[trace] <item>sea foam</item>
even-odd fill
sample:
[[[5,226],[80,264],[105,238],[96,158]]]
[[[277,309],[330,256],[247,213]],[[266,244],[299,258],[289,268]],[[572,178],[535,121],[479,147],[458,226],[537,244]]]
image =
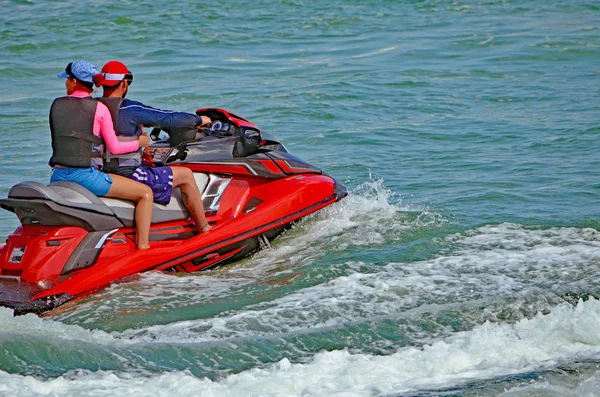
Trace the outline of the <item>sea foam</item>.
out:
[[[556,307],[547,315],[538,314],[534,318],[521,320],[514,324],[494,324],[489,322],[420,348],[407,347],[387,356],[352,354],[347,351],[322,352],[315,355],[309,363],[291,363],[287,358],[263,368],[255,368],[214,381],[196,378],[187,371],[172,372],[149,376],[102,371],[98,372],[80,371],[49,380],[41,380],[28,376],[9,374],[0,371],[0,394],[8,396],[97,396],[110,394],[116,397],[135,394],[141,396],[166,396],[175,391],[182,396],[359,396],[367,396],[423,390],[433,390],[470,381],[545,369],[576,360],[600,360],[600,336],[596,331],[600,325],[600,302],[591,297],[587,302],[581,301],[574,307],[565,303]]]

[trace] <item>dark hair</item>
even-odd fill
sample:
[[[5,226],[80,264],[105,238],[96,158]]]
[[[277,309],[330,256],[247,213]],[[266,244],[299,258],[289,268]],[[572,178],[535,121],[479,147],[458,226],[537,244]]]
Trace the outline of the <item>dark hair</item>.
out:
[[[76,81],[87,88],[91,91],[93,91],[94,87],[94,84],[92,83],[87,82],[80,80],[75,77]]]
[[[102,84],[102,87],[106,89],[113,89],[117,88],[117,87],[122,81],[122,80],[118,82],[117,83],[112,85],[108,85]]]

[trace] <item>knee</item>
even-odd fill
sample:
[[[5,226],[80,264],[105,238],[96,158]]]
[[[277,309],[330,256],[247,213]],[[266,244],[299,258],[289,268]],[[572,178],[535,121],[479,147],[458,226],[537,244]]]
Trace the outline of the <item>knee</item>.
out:
[[[152,190],[149,186],[145,185],[143,185],[143,187],[140,192],[140,201],[144,200],[145,201],[153,201],[153,194]]]
[[[173,169],[173,177],[174,181],[173,181],[175,185],[186,184],[194,182],[193,172],[188,168],[184,167],[177,167],[177,169]]]

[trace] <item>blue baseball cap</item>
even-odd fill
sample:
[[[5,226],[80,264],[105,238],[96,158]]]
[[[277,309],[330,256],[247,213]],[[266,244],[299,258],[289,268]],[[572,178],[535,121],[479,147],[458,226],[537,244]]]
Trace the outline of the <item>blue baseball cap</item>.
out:
[[[64,72],[57,74],[57,78],[64,78],[73,77],[81,81],[90,83],[94,83],[94,77],[100,73],[96,66],[86,61],[82,60],[77,60],[79,61],[72,62],[67,65]]]

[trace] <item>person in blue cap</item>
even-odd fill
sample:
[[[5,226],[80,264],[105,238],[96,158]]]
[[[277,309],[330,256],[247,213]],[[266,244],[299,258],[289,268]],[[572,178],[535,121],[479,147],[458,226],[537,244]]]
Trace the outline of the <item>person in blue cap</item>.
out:
[[[136,246],[139,250],[149,248],[149,234],[152,215],[153,196],[152,191],[148,186],[125,177],[102,172],[104,145],[113,153],[125,153],[137,150],[141,147],[149,145],[151,139],[146,135],[140,135],[135,141],[121,142],[117,139],[109,109],[102,103],[90,96],[94,85],[94,79],[98,79],[100,75],[95,65],[83,60],[78,60],[67,65],[64,72],[57,74],[58,78],[65,78],[66,96],[55,99],[50,108],[50,126],[52,141],[52,156],[48,162],[53,169],[50,182],[61,181],[70,181],[80,184],[98,196],[106,196],[136,201],[135,219],[137,234]]]
[[[210,118],[189,113],[158,109],[146,105],[142,103],[125,98],[134,76],[122,62],[114,60],[106,63],[102,69],[100,78],[95,81],[97,86],[103,86],[103,98],[99,98],[110,108],[117,134],[120,140],[135,140],[143,131],[143,126],[167,128],[183,128],[192,130],[206,125],[211,122]],[[120,156],[110,151],[111,159],[105,162],[106,167],[114,173],[128,177],[150,186],[154,195],[154,201],[160,204],[169,204],[173,188],[179,188],[183,202],[200,232],[208,232],[211,228],[206,219],[201,195],[191,170],[185,167],[151,167],[142,165],[142,156],[139,151],[130,153]]]

